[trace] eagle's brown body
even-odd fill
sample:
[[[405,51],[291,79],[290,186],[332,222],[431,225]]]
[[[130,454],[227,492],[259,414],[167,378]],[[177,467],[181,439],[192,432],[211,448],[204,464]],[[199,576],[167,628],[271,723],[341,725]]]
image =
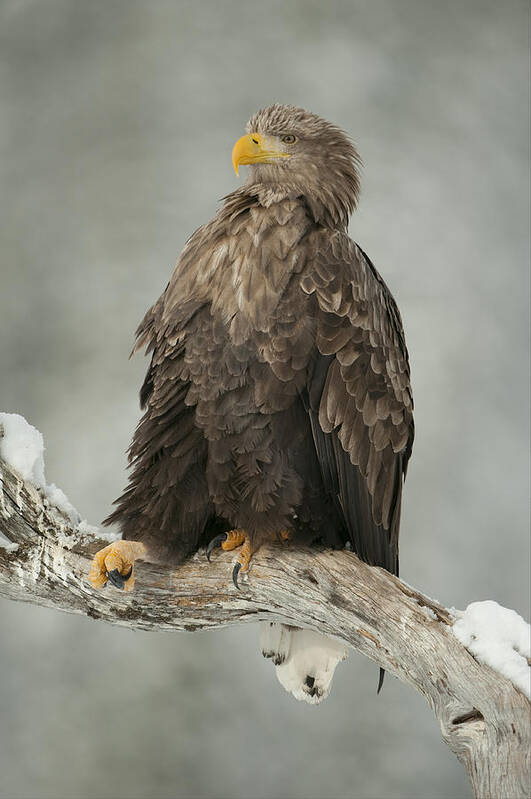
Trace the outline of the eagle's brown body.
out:
[[[347,236],[342,225],[316,219],[304,197],[249,186],[230,195],[214,220],[197,231],[187,243],[166,290],[145,317],[138,331],[137,347],[147,346],[153,357],[141,394],[145,412],[134,436],[130,453],[134,468],[129,487],[110,520],[120,522],[124,538],[144,541],[152,551],[184,558],[222,529],[245,528],[255,546],[282,529],[336,547],[348,542],[365,561],[397,572],[398,532],[402,483],[413,437],[412,408],[407,355],[398,310],[385,284],[364,254]]]
[[[359,193],[358,154],[344,133],[314,114],[289,106],[273,106],[257,113],[233,149],[233,166],[251,165],[247,185],[230,195],[214,219],[189,238],[165,292],[146,315],[137,332],[136,349],[145,347],[153,356],[140,396],[145,411],[130,446],[132,470],[129,486],[108,522],[118,521],[124,538],[96,553],[88,578],[97,589],[108,583],[133,590],[135,558],[181,560],[208,543],[207,554],[219,543],[227,550],[242,545],[232,576],[236,586],[239,570],[248,571],[251,555],[265,540],[288,533],[292,540],[338,547],[348,545],[364,560],[398,574],[398,537],[402,487],[413,440],[412,402],[408,360],[399,312],[386,285],[361,249],[347,237],[346,228]],[[321,635],[274,622],[261,624],[261,652],[275,663],[279,682],[297,698],[315,704],[328,695],[336,664],[347,656],[346,647]]]

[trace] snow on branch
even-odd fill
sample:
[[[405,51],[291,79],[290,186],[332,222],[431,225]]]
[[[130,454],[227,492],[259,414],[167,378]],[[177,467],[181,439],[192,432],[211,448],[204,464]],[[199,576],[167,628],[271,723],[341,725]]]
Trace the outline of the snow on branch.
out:
[[[474,603],[463,613],[449,610],[382,569],[367,566],[350,552],[292,548],[285,546],[264,547],[256,554],[248,580],[238,592],[231,583],[232,556],[222,552],[209,564],[201,551],[177,570],[161,564],[138,563],[135,590],[129,595],[110,586],[96,592],[86,580],[93,554],[109,542],[109,537],[81,520],[61,490],[45,483],[42,435],[16,414],[0,414],[0,596],[76,613],[131,628],[191,631],[264,620],[281,621],[340,639],[419,691],[425,698],[440,723],[443,738],[467,769],[476,797],[527,797],[529,792],[530,744],[529,660],[529,626],[516,614],[493,603]]]

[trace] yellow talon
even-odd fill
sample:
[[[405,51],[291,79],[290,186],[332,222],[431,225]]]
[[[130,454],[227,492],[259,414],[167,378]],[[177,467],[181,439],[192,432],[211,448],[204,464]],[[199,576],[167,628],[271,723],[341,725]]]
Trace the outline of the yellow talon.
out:
[[[244,531],[240,529],[237,529],[226,532],[226,539],[221,544],[222,549],[229,551],[243,544],[246,539],[246,535]]]
[[[131,591],[134,586],[134,562],[145,554],[146,548],[142,542],[119,540],[98,551],[94,556],[88,576],[89,580],[95,589],[104,588],[111,574],[111,581],[126,591]],[[114,578],[111,573],[115,574]]]
[[[240,565],[240,570],[243,572],[247,572],[249,569],[251,558],[253,553],[250,541],[250,539],[244,536],[243,546],[240,551],[237,561]]]
[[[238,577],[240,571],[244,573],[248,571],[250,566],[253,550],[249,537],[242,531],[233,531],[236,533],[241,533],[239,543],[243,543],[243,544],[233,569],[232,576],[233,582],[236,588],[239,590]]]
[[[215,536],[209,543],[206,549],[206,555],[209,562],[212,551],[219,546],[226,551],[230,551],[241,545],[241,550],[234,565],[232,577],[235,587],[239,589],[238,580],[238,575],[240,572],[245,573],[249,571],[251,560],[255,551],[245,530],[241,529],[234,529]],[[284,542],[288,540],[291,535],[291,531],[287,530],[283,530],[271,537],[279,539]]]

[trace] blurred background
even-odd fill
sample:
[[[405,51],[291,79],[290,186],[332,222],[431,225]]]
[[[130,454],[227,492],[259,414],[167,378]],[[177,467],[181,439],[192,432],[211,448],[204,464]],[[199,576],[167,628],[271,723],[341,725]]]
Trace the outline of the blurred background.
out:
[[[231,148],[253,111],[275,101],[301,105],[339,124],[354,137],[365,163],[362,201],[350,230],[382,272],[402,310],[410,352],[416,404],[417,437],[405,491],[401,545],[402,578],[447,605],[462,608],[473,600],[491,598],[529,617],[528,435],[529,93],[527,1],[352,0],[261,2],[140,0],[0,0],[0,410],[21,413],[45,435],[47,479],[60,485],[85,518],[99,524],[125,483],[125,451],[139,414],[137,394],[147,363],[139,356],[128,362],[135,326],[162,290],[187,236],[215,213],[219,199],[238,185],[230,164]],[[356,654],[338,668],[331,697],[318,709],[295,702],[277,683],[272,666],[261,658],[254,625],[205,634],[135,633],[32,606],[1,601],[0,620],[0,796],[4,799],[189,799],[354,799],[470,797],[465,772],[444,744],[430,710],[419,696],[389,675],[382,695],[376,699],[377,667]]]

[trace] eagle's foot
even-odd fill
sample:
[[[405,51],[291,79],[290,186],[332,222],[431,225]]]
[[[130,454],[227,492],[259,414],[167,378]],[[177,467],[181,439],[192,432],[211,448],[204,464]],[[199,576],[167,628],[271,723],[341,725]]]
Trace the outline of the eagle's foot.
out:
[[[226,551],[230,551],[244,544],[247,539],[247,536],[244,530],[239,529],[235,529],[227,532],[224,539],[221,544],[221,548]]]
[[[253,552],[251,546],[250,539],[246,536],[245,538],[237,560],[234,566],[232,574],[232,579],[235,586],[239,591],[238,576],[241,570],[244,573],[248,572]]]
[[[206,549],[206,555],[209,562],[212,551],[219,547],[227,551],[234,549],[241,545],[241,550],[233,569],[232,576],[233,582],[236,588],[239,589],[238,576],[240,572],[245,573],[249,571],[251,559],[254,551],[249,538],[245,531],[241,529],[236,529],[220,534],[211,540]],[[282,530],[273,537],[285,543],[291,538],[291,530]]]
[[[123,540],[119,540],[96,552],[93,559],[88,577],[94,588],[99,589],[103,588],[109,579],[115,587],[131,592],[134,586],[134,561],[145,554],[146,548],[142,542]]]
[[[210,557],[212,550],[220,546],[226,551],[230,551],[240,546],[242,547],[237,560],[234,566],[232,577],[235,587],[239,589],[238,580],[238,575],[242,570],[243,574],[249,570],[251,559],[253,552],[250,540],[244,530],[240,529],[235,529],[219,535],[212,539],[208,545],[206,552],[207,558],[210,562]]]
[[[244,531],[240,529],[235,529],[224,533],[220,534],[213,538],[208,545],[206,551],[207,560],[210,562],[210,557],[213,550],[219,547],[227,551],[229,551],[241,545],[245,541],[246,535]]]

